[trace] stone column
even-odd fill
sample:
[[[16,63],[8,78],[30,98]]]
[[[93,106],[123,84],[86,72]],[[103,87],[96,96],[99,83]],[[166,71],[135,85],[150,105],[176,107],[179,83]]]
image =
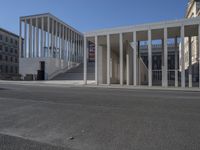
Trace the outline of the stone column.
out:
[[[47,44],[48,48],[47,57],[51,56],[50,55],[50,17],[48,17],[48,34],[47,32],[48,36],[48,42],[47,40],[48,46]]]
[[[127,49],[126,58],[126,62],[127,76],[127,86],[131,85],[130,84],[130,55],[129,57],[130,53],[129,49]]]
[[[191,37],[188,38],[189,48],[189,88],[193,87],[192,86],[192,48]]]
[[[150,88],[152,85],[152,42],[151,31],[149,28],[148,33],[148,84]]]
[[[184,88],[185,88],[185,58],[184,57],[185,53],[183,52],[185,52],[184,39],[185,35],[184,26],[181,26],[181,87]]]
[[[65,60],[64,59],[64,52],[65,54],[64,50],[65,52],[64,47],[64,25],[62,25],[62,42],[61,55],[61,59]]]
[[[167,41],[168,37],[167,32],[167,28],[164,28],[164,65],[163,72],[164,70],[163,75],[164,79],[163,80],[163,87],[168,87],[168,46]]]
[[[133,34],[133,45],[134,43],[133,48],[133,69],[134,67],[133,71],[134,70],[133,72],[134,76],[133,74],[134,79],[133,80],[134,86],[137,86],[137,43],[136,39],[137,41],[136,36],[136,31],[134,31]]]
[[[119,40],[120,54],[120,85],[123,85],[123,79],[124,81],[123,76],[123,35],[121,32],[119,35]]]
[[[52,30],[51,35],[51,56],[53,59],[54,55],[53,57],[54,44],[54,20],[52,18],[52,28],[51,32]]]
[[[44,26],[44,47],[43,56],[46,57],[47,57],[46,51],[47,49],[47,37],[46,39],[47,32],[45,30],[45,24]]]
[[[60,23],[59,26],[59,59],[61,59],[61,48],[62,50],[61,45],[61,39],[62,27]]]
[[[30,19],[29,30],[29,47],[28,52],[29,58],[32,58],[32,19]]]
[[[58,30],[59,32],[58,27],[58,22],[56,20],[56,29],[55,33],[56,31],[55,40],[56,38],[55,43],[55,58],[58,58]]]
[[[178,53],[178,49],[177,45],[178,47],[177,37],[175,37],[175,87],[178,87],[178,55],[179,57]]]
[[[19,28],[20,26],[19,33],[19,58],[23,58],[24,56],[23,57],[22,44],[22,22],[20,18],[19,23]]]
[[[43,50],[44,44],[44,19],[42,16],[41,21],[41,46],[40,53],[40,57],[43,57],[42,52],[43,54],[44,48]]]
[[[110,36],[108,33],[107,38],[107,84],[110,85],[110,56],[111,52],[110,45]]]
[[[36,55],[35,56],[36,52],[36,37],[35,26],[32,26],[33,32],[33,44],[32,55],[33,59]]]
[[[39,57],[39,31],[38,22],[38,18],[36,18],[36,57]]]
[[[25,18],[24,25],[24,58],[28,57],[27,56],[27,21]]]
[[[87,40],[85,36],[84,39],[84,84],[87,84]]]
[[[96,34],[95,39],[95,79],[97,86],[98,84],[98,37]]]

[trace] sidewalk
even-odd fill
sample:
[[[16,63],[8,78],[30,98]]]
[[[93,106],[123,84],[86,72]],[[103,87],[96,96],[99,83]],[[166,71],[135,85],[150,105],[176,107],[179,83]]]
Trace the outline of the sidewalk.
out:
[[[137,86],[129,85],[131,86],[123,85],[124,86],[114,84],[109,86],[105,84],[96,85],[95,81],[91,80],[92,81],[87,81],[87,85],[84,85],[84,82],[80,80],[76,80],[60,81],[59,80],[57,81],[53,80],[55,81],[8,81],[0,80],[0,84],[8,84],[23,85],[40,86],[44,86],[69,87],[83,87],[96,88],[100,88],[117,89],[122,89],[139,90],[156,90],[171,91],[187,91],[200,92],[200,88],[197,87],[193,88],[184,88],[178,87],[180,88],[171,87],[163,88],[165,87],[155,86],[150,87],[146,86]]]

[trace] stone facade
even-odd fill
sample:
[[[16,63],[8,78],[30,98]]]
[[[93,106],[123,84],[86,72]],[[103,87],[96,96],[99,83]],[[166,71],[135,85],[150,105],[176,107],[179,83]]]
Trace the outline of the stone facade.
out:
[[[0,79],[10,79],[8,80],[16,79],[19,75],[19,36],[12,33],[1,28],[0,29]]]

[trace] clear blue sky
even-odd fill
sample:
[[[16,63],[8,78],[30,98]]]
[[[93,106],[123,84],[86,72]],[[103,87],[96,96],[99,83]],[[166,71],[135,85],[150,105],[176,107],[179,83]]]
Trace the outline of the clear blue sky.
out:
[[[0,0],[0,27],[4,28],[18,34],[19,28],[19,17],[22,16],[49,12],[56,16],[65,22],[82,32],[87,31],[111,27],[130,25],[154,22],[166,20],[177,19],[183,18],[184,16],[188,0],[125,0]]]

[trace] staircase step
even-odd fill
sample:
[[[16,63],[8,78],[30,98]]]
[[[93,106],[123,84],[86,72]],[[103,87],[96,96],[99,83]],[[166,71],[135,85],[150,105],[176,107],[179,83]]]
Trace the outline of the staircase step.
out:
[[[83,64],[78,65],[80,66],[71,69],[64,73],[62,73],[53,78],[52,80],[83,80],[83,66],[84,68]],[[87,65],[87,76],[88,80],[94,80],[95,78],[95,63],[93,62],[89,62]]]

